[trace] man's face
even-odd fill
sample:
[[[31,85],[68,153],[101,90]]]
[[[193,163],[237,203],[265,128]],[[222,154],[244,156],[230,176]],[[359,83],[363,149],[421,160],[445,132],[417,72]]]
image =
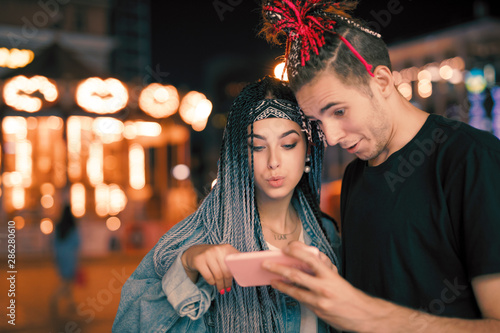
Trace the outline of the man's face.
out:
[[[332,146],[338,144],[344,149],[363,160],[369,161],[371,165],[379,165],[385,158],[383,152],[388,150],[388,145],[392,136],[391,123],[390,118],[377,99],[377,95],[370,97],[354,87],[345,85],[332,72],[322,72],[313,81],[303,87],[295,94],[300,106],[308,118],[319,121],[320,126],[325,134],[328,144]]]

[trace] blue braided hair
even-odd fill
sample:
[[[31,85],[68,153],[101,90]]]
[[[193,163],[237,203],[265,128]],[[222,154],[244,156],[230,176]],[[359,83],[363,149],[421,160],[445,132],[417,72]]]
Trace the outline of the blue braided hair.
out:
[[[282,118],[281,111],[299,124],[307,134],[311,160],[311,172],[305,173],[296,188],[292,201],[301,221],[313,234],[319,249],[327,255],[334,264],[338,266],[337,258],[321,225],[321,215],[319,204],[322,159],[324,150],[324,143],[319,129],[313,129],[302,114],[290,89],[285,83],[270,77],[266,77],[256,82],[247,85],[234,101],[229,113],[222,143],[216,184],[194,213],[176,225],[161,238],[154,251],[154,262],[156,273],[162,278],[180,253],[197,244],[230,244],[239,251],[245,252],[265,250],[268,248],[263,236],[255,198],[253,170],[253,153],[250,163],[248,156],[248,126],[262,116],[262,109],[267,112],[270,104],[278,111],[270,116]],[[212,304],[216,331],[221,332],[269,332],[285,332],[283,300],[284,294],[268,286],[254,287],[241,287],[234,283],[231,292],[222,296],[217,292]]]

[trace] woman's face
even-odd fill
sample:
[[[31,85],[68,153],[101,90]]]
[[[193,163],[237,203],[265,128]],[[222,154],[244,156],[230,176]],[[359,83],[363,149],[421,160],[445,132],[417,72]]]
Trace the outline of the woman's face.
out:
[[[256,191],[256,196],[259,201],[278,200],[287,198],[291,199],[294,190],[301,178],[304,171],[306,150],[306,145],[305,136],[298,124],[290,120],[278,118],[269,118],[257,121],[253,125],[253,138],[254,172]],[[251,129],[249,125],[248,130],[249,162],[251,158]]]

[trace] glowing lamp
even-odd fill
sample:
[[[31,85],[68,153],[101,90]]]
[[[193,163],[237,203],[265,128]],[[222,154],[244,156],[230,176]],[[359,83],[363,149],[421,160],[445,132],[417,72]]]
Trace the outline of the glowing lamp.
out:
[[[34,55],[33,51],[24,49],[20,50],[16,48],[10,49],[4,48],[0,48],[0,67],[7,67],[13,69],[23,67],[30,63],[34,59]]]
[[[44,104],[49,104],[55,102],[58,97],[58,92],[55,84],[45,77],[41,76],[35,76],[30,78],[20,75],[9,80],[4,87],[3,96],[6,104],[11,107],[19,111],[34,112],[39,111]],[[34,94],[38,91],[43,97],[43,99]]]
[[[53,232],[54,228],[54,225],[51,219],[47,218],[45,218],[41,220],[40,225],[40,229],[42,233],[47,235]]]
[[[275,66],[274,71],[274,77],[282,81],[288,81],[288,79],[287,72],[285,68],[285,62],[282,62]]]
[[[147,114],[155,118],[165,118],[175,113],[179,106],[179,96],[176,88],[170,85],[164,86],[157,83],[152,83],[145,88],[141,93],[139,97],[139,107]]]
[[[84,80],[77,88],[76,95],[77,104],[87,111],[100,114],[108,114],[115,113],[122,109],[126,106],[129,97],[128,92],[124,84],[117,79],[111,78],[104,80],[95,77]]]
[[[481,69],[472,69],[471,71],[466,74],[465,83],[466,88],[470,93],[475,94],[479,94],[484,91],[487,85],[487,82],[485,78]]]
[[[113,217],[109,217],[106,221],[106,227],[111,231],[115,231],[119,229],[121,225],[121,222],[119,218],[115,216],[111,216]]]
[[[180,180],[184,180],[188,178],[190,174],[190,170],[188,166],[183,164],[179,164],[175,166],[174,166],[172,170],[172,174],[175,179]]]
[[[196,108],[201,101],[206,99],[205,95],[201,93],[194,91],[190,91],[192,92],[187,93],[182,100],[180,107],[179,112],[183,121],[191,125],[195,118]]]

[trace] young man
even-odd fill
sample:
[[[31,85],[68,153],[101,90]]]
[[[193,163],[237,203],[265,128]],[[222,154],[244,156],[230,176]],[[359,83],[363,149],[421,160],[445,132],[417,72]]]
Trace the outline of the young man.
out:
[[[465,124],[427,113],[413,106],[395,89],[387,48],[379,36],[354,21],[344,12],[355,6],[323,1],[282,1],[265,1],[263,9],[267,37],[274,38],[283,33],[287,36],[287,68],[290,84],[306,117],[318,121],[330,145],[338,145],[358,157],[347,168],[344,175],[341,199],[343,254],[342,277],[303,251],[303,245],[293,243],[286,249],[289,254],[308,263],[316,274],[312,276],[292,268],[270,264],[267,269],[285,276],[292,284],[276,281],[274,287],[309,305],[318,316],[337,328],[361,332],[487,332],[500,331],[500,141],[491,134],[477,130]]]

